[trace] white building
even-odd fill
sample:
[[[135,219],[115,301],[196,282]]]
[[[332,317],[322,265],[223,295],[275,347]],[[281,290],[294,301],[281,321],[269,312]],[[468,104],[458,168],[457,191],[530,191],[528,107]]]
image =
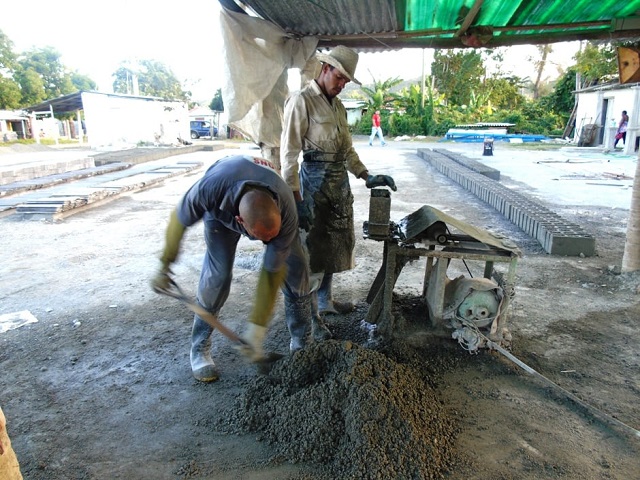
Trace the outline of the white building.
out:
[[[626,140],[623,150],[625,154],[631,155],[638,150],[640,139],[640,83],[624,84],[615,83],[590,87],[576,91],[578,105],[576,112],[574,141],[578,142],[586,125],[596,125],[595,132],[590,146],[602,146],[609,149],[613,147],[618,126],[623,110],[626,110],[629,117]],[[621,141],[617,144],[621,146]]]
[[[34,120],[34,130],[40,133],[39,122],[48,115],[72,113],[78,123],[83,125],[90,148],[102,150],[118,149],[143,145],[180,145],[179,138],[186,140],[190,138],[188,106],[183,102],[165,100],[155,97],[151,97],[82,91],[43,102],[25,109]]]
[[[348,125],[352,126],[362,119],[362,114],[364,107],[365,109],[366,102],[359,100],[346,99],[341,101],[344,106],[347,113],[347,119]]]
[[[29,126],[29,118],[22,112],[4,110],[0,110],[0,142],[6,142],[14,140],[26,138]]]

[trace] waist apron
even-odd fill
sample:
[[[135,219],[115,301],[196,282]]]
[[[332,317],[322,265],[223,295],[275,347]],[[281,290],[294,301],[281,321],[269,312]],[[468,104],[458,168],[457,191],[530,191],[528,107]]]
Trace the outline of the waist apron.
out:
[[[344,162],[312,161],[304,160],[301,165],[300,174],[301,193],[305,202],[312,214],[310,231],[303,240],[306,244],[310,258],[310,267],[311,273],[336,273],[354,268],[354,253],[355,239],[353,219],[353,197],[349,183],[348,174]]]

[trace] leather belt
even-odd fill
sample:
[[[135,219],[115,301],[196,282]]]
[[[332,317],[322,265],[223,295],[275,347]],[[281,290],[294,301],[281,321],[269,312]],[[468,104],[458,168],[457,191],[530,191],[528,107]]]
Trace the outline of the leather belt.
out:
[[[337,153],[325,153],[320,151],[314,150],[310,150],[303,153],[303,161],[312,162],[329,162],[333,163],[338,162],[344,162],[346,161],[343,154]]]

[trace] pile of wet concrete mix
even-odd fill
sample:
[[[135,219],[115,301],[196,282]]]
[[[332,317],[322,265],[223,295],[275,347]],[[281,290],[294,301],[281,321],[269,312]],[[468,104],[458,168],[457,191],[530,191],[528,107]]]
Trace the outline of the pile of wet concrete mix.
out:
[[[275,364],[268,375],[257,376],[239,399],[232,420],[241,431],[260,433],[260,438],[271,445],[277,458],[294,463],[306,463],[322,466],[330,478],[367,478],[372,479],[405,478],[443,478],[454,462],[454,443],[457,430],[455,416],[450,414],[438,395],[429,370],[424,368],[426,361],[409,346],[399,340],[372,347],[343,339],[315,343]]]

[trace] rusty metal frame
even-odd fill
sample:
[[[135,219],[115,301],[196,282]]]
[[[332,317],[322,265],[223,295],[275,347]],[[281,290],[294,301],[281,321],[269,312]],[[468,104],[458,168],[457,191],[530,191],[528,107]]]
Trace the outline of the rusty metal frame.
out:
[[[447,267],[451,259],[485,261],[484,278],[495,276],[494,263],[509,263],[506,279],[502,274],[497,275],[505,292],[505,297],[500,314],[491,326],[491,336],[500,332],[507,322],[508,316],[508,307],[515,288],[515,278],[518,255],[506,250],[499,250],[479,242],[461,242],[455,246],[439,244],[435,242],[424,241],[425,248],[401,244],[393,240],[386,240],[384,244],[383,263],[367,297],[370,307],[367,313],[366,322],[377,324],[380,332],[385,335],[393,334],[394,322],[392,311],[392,295],[395,284],[404,266],[411,261],[421,257],[426,257],[426,265],[423,286],[422,297],[427,305],[432,326],[443,321],[444,293]]]

